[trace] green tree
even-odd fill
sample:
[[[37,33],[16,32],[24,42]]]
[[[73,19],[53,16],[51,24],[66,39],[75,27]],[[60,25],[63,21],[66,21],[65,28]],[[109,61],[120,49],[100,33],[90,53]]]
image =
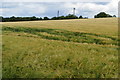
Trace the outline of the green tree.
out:
[[[80,16],[78,17],[81,19],[84,17]]]
[[[69,19],[78,19],[78,17],[77,16],[72,14],[69,14],[64,18]]]
[[[49,18],[48,17],[44,17],[44,20],[49,20]]]
[[[116,17],[116,15],[113,15],[113,17]]]
[[[104,12],[100,12],[100,13],[94,16],[94,18],[102,18],[109,17],[113,17],[111,15],[107,14]]]

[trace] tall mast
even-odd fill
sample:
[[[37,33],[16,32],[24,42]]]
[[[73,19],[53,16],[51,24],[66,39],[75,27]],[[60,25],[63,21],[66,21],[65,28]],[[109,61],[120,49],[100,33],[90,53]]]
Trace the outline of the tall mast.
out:
[[[57,16],[58,18],[59,16],[59,11],[58,9]]]
[[[75,15],[75,8],[73,8],[73,15]]]

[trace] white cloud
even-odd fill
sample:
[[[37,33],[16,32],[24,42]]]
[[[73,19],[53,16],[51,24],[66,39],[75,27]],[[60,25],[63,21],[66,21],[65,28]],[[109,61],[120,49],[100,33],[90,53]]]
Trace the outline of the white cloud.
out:
[[[0,16],[2,16],[2,9],[0,9]]]
[[[3,0],[5,1],[1,1],[4,2],[110,2],[112,0]]]
[[[43,5],[37,4],[31,4],[33,3],[26,5],[21,6],[23,7],[21,8],[27,10],[29,14],[33,14],[33,13],[37,14],[41,14],[45,13],[46,9],[47,8]]]
[[[100,12],[106,12],[113,15],[116,14],[114,15],[118,15],[118,1],[120,0],[111,0],[109,3],[105,4],[90,3],[68,3],[64,4],[64,8],[68,8],[67,9],[65,12],[66,14],[73,13],[73,10],[71,9],[76,8],[76,15],[80,15],[79,14],[90,17]]]
[[[2,8],[2,12],[4,16],[21,16],[21,15],[25,16],[34,15],[32,16],[40,14],[38,15],[40,15],[45,13],[46,11],[46,6],[37,4],[35,3],[14,3],[14,4],[18,4],[17,7],[10,7],[12,8],[6,7],[7,8]],[[3,5],[8,6],[8,3],[7,5],[5,4]],[[12,4],[9,4],[9,6],[12,5]]]
[[[118,4],[119,0],[112,0],[107,6],[108,10],[106,11],[113,12],[118,12]]]
[[[12,15],[17,16],[43,16],[41,17],[46,16],[56,16],[57,9],[58,10],[60,10],[60,15],[65,15],[74,13],[73,12],[73,8],[76,8],[76,15],[81,16],[79,15],[87,16],[91,18],[92,17],[98,13],[103,11],[113,15],[115,14],[116,16],[118,13],[118,1],[120,0],[108,0],[111,1],[105,4],[92,2],[83,3],[85,2],[80,3],[78,2],[69,2],[59,3],[61,2],[55,3],[56,2],[52,3],[50,2],[46,3],[38,2],[40,3],[30,2],[18,2],[14,3],[16,2],[9,3],[11,2],[5,3],[3,4],[5,5],[4,8],[0,9],[0,13],[3,12],[3,15],[6,16],[14,16]]]

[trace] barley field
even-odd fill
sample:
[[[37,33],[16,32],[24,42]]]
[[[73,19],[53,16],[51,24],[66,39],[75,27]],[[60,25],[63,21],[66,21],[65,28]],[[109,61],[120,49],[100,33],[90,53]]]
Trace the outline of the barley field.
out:
[[[94,19],[89,19],[57,20],[35,21],[12,22],[5,22],[1,23],[2,25],[2,58],[3,64],[2,62],[3,67],[2,72],[3,78],[117,78],[118,76],[118,43],[118,22],[117,18],[102,18],[96,19],[98,18]]]

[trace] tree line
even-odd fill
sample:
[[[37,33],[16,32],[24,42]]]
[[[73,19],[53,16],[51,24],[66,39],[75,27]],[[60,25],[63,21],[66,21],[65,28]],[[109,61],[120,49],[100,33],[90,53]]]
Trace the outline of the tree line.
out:
[[[88,19],[88,17],[79,16],[79,17],[75,15],[71,14],[69,14],[66,16],[52,17],[53,18],[46,17],[40,18],[42,17],[34,17],[36,16],[30,17],[16,17],[14,16],[10,17],[6,17],[6,18],[1,16],[0,19],[2,22],[6,22],[19,21],[29,21],[42,20],[56,20],[69,19]],[[104,12],[100,12],[100,13],[94,16],[94,18],[99,18],[112,17],[117,17],[115,15],[111,16],[112,15],[107,14]]]
[[[34,17],[36,16],[28,17],[17,17],[13,16],[11,17],[7,17],[5,18],[1,16],[0,19],[1,17],[2,22],[6,22],[19,21],[29,21],[42,20],[55,20],[68,19],[86,19],[88,17],[84,17],[80,16],[78,17],[75,15],[70,14],[66,16],[52,17],[53,18],[45,17],[41,18],[43,17]]]

